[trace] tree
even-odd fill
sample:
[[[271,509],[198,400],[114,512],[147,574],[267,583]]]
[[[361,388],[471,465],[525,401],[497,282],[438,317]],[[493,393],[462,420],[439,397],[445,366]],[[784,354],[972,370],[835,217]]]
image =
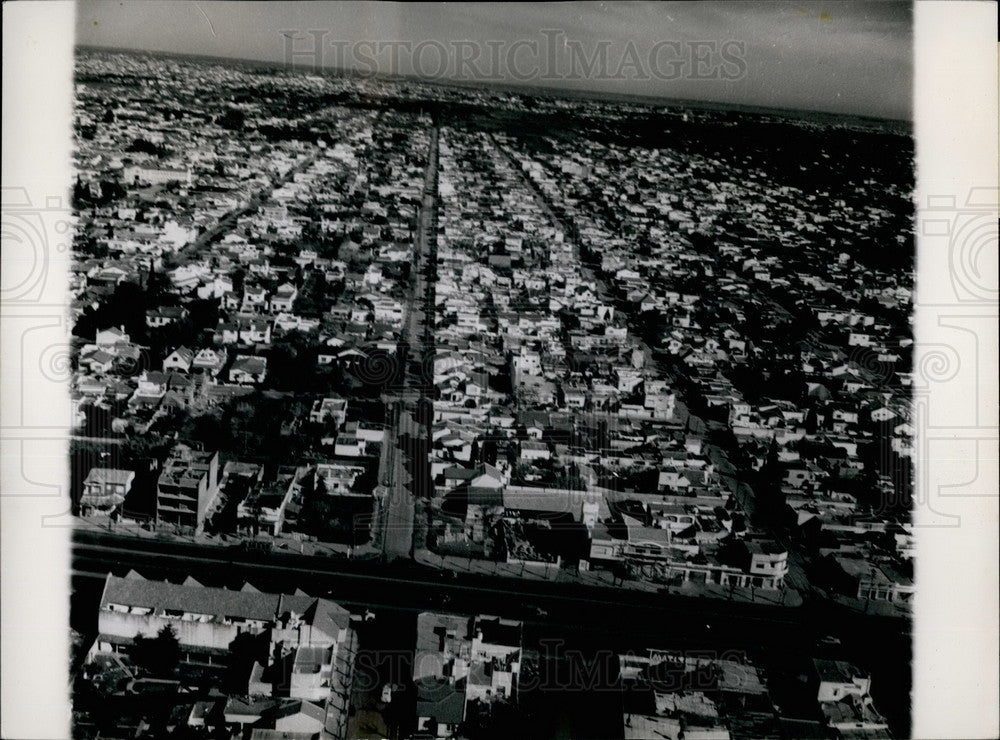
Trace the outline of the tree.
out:
[[[148,298],[148,305],[156,305],[167,292],[169,288],[169,281],[166,275],[156,271],[151,259],[150,261],[146,283],[146,294]]]
[[[74,208],[80,210],[88,206],[92,202],[89,183],[84,183],[79,175],[78,175],[74,184],[72,194],[72,201]]]
[[[228,647],[230,656],[224,676],[224,686],[228,693],[239,695],[246,695],[248,691],[248,678],[255,663],[266,664],[268,659],[268,646],[263,634],[257,635],[247,632],[242,632],[235,637]]]
[[[215,121],[219,126],[228,130],[238,131],[243,129],[245,122],[245,114],[241,111],[237,109],[229,109]]]
[[[173,626],[168,624],[163,627],[154,638],[138,635],[130,652],[132,660],[142,669],[154,676],[161,677],[168,677],[173,675],[180,661],[181,653],[180,644]]]
[[[776,439],[772,438],[765,461],[758,474],[755,488],[760,506],[759,511],[771,521],[779,522],[785,513],[786,498],[783,489],[784,468],[779,460],[778,451],[778,445]]]
[[[74,326],[73,333],[76,336],[92,338],[97,330],[120,325],[124,327],[124,331],[130,335],[133,342],[144,342],[147,330],[145,316],[148,305],[145,291],[133,282],[123,282],[115,288],[114,293],[102,301],[96,310],[87,308]]]
[[[163,157],[166,153],[165,148],[161,145],[155,143],[143,138],[135,138],[125,151],[132,153],[143,153],[158,157]]]
[[[315,363],[314,345],[308,336],[296,331],[283,336],[272,344],[268,365],[267,387],[283,390],[301,390],[308,385]]]
[[[496,464],[498,453],[498,445],[494,436],[491,434],[483,438],[479,453],[478,459],[483,462],[492,465]]]

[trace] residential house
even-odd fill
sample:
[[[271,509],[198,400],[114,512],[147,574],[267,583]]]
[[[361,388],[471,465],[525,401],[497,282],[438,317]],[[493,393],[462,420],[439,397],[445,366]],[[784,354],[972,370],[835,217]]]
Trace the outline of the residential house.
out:
[[[293,306],[298,294],[296,287],[290,283],[282,283],[276,290],[269,300],[269,310],[273,313],[292,311]]]
[[[81,367],[86,367],[90,373],[100,376],[110,373],[115,363],[116,355],[102,349],[96,349],[81,355],[80,363]]]
[[[822,659],[814,659],[813,664],[818,679],[817,698],[827,726],[835,736],[849,740],[856,738],[890,739],[887,721],[875,708],[870,694],[871,680],[867,674],[847,662]]]
[[[209,348],[204,348],[197,351],[192,360],[190,368],[194,371],[206,373],[213,377],[217,375],[225,365],[228,359],[228,354],[224,348],[217,349]]]
[[[228,377],[230,382],[245,385],[253,385],[263,382],[267,373],[267,358],[261,356],[237,355],[229,371]]]
[[[187,318],[188,312],[187,308],[176,306],[163,306],[151,310],[147,310],[145,316],[146,326],[153,328],[158,328],[172,324]]]
[[[285,513],[295,494],[301,490],[296,469],[280,469],[274,480],[264,485],[252,487],[249,493],[239,504],[237,510],[237,520],[242,528],[250,528],[255,535],[259,529],[264,529],[274,536],[280,535],[285,523]]]
[[[262,593],[248,584],[239,590],[203,586],[191,577],[183,584],[147,580],[133,571],[123,578],[108,574],[98,609],[98,635],[89,656],[127,651],[139,635],[151,636],[168,626],[174,630],[180,646],[182,662],[210,671],[225,670],[233,643],[241,634],[250,634],[266,642],[267,665],[256,664],[248,676],[248,689],[253,686],[255,696],[227,698],[223,714],[226,724],[276,729],[282,732],[323,732],[323,737],[346,738],[347,709],[339,697],[350,696],[357,643],[349,612],[334,602],[301,594]],[[326,702],[325,711],[313,703]]]
[[[902,571],[901,567],[888,562],[874,562],[859,556],[831,554],[828,558],[841,591],[855,598],[896,602],[911,602],[915,591],[913,578]]]
[[[244,312],[253,313],[259,312],[264,310],[267,304],[267,292],[262,286],[246,286],[244,289],[241,303],[240,310]]]
[[[186,373],[191,370],[194,360],[194,352],[186,347],[182,346],[172,351],[163,361],[163,369],[165,372],[174,371]]]
[[[346,399],[335,397],[315,399],[312,405],[309,418],[312,423],[322,424],[328,420],[332,420],[337,429],[345,423],[348,403]]]
[[[83,483],[83,492],[79,503],[81,514],[85,516],[96,513],[108,513],[121,505],[130,491],[136,475],[134,471],[109,468],[94,467],[89,472]]]
[[[264,319],[242,318],[237,321],[238,335],[238,342],[251,345],[260,344],[267,345],[271,343],[272,323]]]
[[[489,616],[479,616],[473,619],[462,616],[424,612],[417,618],[417,637],[414,660],[414,679],[417,689],[417,730],[419,735],[438,738],[458,737],[459,726],[468,718],[489,713],[491,705],[499,701],[511,705],[517,703],[520,675],[522,640],[520,622]]]
[[[130,336],[124,332],[123,327],[110,327],[110,328],[96,331],[95,342],[99,348],[106,349],[112,348],[121,343],[130,343]]]

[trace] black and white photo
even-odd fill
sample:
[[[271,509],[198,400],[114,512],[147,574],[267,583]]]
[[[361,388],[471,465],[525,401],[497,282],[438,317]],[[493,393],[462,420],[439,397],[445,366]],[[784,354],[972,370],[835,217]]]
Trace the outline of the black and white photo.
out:
[[[996,228],[996,180],[956,197],[917,166],[927,151],[915,128],[916,2],[503,3],[153,2],[86,0],[75,5],[68,192],[39,204],[26,187],[4,186],[4,305],[35,305],[51,264],[65,275],[64,340],[37,350],[41,378],[67,389],[59,456],[61,512],[42,521],[66,538],[67,737],[286,740],[469,738],[696,739],[929,737],[919,718],[920,605],[930,603],[930,565],[949,567],[956,582],[980,564],[926,556],[925,536],[968,537],[995,516],[995,386],[954,386],[959,372],[995,370]],[[933,401],[943,385],[971,399],[974,423],[946,426]],[[953,296],[939,301],[926,278],[928,239],[940,240]],[[964,338],[928,341],[927,305]],[[987,504],[981,515],[959,515],[947,488]],[[32,482],[38,455],[20,440],[22,479]],[[972,670],[995,676],[995,654]],[[950,453],[929,440],[969,441]]]

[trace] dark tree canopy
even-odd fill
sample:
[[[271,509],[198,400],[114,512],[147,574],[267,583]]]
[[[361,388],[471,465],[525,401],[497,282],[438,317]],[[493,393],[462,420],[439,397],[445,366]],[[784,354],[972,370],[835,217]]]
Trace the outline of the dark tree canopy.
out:
[[[154,638],[138,635],[131,650],[130,655],[136,665],[150,674],[157,677],[168,677],[173,675],[180,661],[181,653],[179,641],[172,625],[165,625]]]

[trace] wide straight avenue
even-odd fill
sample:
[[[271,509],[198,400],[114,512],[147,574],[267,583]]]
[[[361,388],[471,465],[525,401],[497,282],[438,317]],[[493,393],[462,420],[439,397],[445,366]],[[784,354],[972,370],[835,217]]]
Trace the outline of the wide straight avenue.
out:
[[[614,590],[574,585],[469,575],[451,575],[407,562],[388,567],[367,562],[274,552],[249,560],[235,548],[205,547],[191,544],[137,539],[79,530],[74,533],[73,574],[82,583],[103,578],[108,571],[122,576],[134,569],[146,577],[181,581],[191,575],[202,584],[238,588],[246,581],[261,589],[293,590],[297,588],[314,595],[329,595],[340,603],[385,609],[421,611],[446,603],[450,609],[497,614],[542,622],[556,634],[571,626],[609,634],[619,633],[612,615],[628,610],[631,635],[641,642],[643,631],[658,635],[665,620],[669,621],[671,638],[684,642],[767,644],[809,643],[830,636],[846,640],[865,638],[875,642],[906,637],[910,625],[904,620],[868,616],[862,620],[827,605],[807,603],[797,608],[727,603],[667,594],[635,594],[626,608]]]

